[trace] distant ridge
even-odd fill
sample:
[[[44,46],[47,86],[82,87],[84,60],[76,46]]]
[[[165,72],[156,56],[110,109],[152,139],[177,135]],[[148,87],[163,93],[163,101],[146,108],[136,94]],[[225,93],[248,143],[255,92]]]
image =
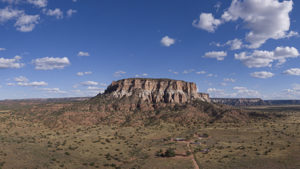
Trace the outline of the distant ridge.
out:
[[[300,105],[300,100],[263,100],[260,98],[211,98],[210,100],[214,103],[229,105],[234,106],[252,106],[269,105]]]
[[[300,105],[300,100],[264,100],[264,102],[268,105]]]
[[[266,104],[262,99],[258,98],[211,98],[211,101],[215,103],[228,105],[235,106],[251,106],[260,105],[264,105]]]

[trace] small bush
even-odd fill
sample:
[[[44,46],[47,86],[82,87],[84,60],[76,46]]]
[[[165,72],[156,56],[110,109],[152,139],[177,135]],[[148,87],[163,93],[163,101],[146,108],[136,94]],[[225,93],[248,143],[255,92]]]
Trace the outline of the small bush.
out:
[[[173,148],[169,148],[164,152],[160,149],[161,150],[157,151],[155,155],[159,157],[174,157],[175,155],[175,150]]]

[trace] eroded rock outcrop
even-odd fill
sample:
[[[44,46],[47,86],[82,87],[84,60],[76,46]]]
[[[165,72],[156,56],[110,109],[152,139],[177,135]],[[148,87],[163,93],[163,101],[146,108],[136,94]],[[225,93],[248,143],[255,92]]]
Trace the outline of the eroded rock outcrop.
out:
[[[130,78],[117,81],[108,86],[105,92],[98,95],[86,101],[75,103],[60,109],[54,109],[50,111],[38,110],[33,108],[23,114],[30,114],[30,112],[39,112],[39,119],[44,119],[45,124],[50,127],[64,127],[71,124],[82,125],[111,124],[128,125],[155,125],[164,122],[177,123],[183,125],[187,125],[198,124],[203,122],[208,123],[219,121],[231,123],[238,122],[246,122],[254,115],[245,111],[231,107],[231,106],[215,104],[210,101],[208,94],[197,92],[197,88],[195,83],[168,79]]]
[[[106,90],[104,94],[108,94],[114,97],[119,99],[125,97],[137,96],[141,101],[149,103],[188,103],[193,100],[198,99],[209,102],[209,95],[204,93],[198,93],[196,84],[195,83],[176,80],[166,79],[160,79],[138,78],[131,78],[112,82],[112,83]]]

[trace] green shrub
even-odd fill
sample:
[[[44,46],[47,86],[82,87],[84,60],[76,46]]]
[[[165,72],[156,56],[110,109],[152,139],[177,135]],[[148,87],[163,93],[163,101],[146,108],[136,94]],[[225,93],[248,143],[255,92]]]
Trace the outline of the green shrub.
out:
[[[162,149],[161,149],[158,151],[157,151],[155,155],[158,157],[174,157],[175,155],[175,150],[172,148],[168,148],[164,153]]]
[[[165,157],[174,157],[175,155],[175,150],[172,148],[168,148],[164,154]]]

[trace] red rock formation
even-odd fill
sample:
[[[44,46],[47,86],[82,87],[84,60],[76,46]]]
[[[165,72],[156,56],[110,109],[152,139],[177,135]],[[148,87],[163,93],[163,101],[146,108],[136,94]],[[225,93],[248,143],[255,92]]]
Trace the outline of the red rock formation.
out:
[[[104,94],[109,94],[116,98],[121,98],[125,97],[136,96],[142,101],[150,103],[187,103],[195,99],[199,99],[203,101],[210,101],[208,94],[200,93],[197,92],[197,87],[195,83],[176,80],[166,79],[159,79],[137,78],[133,78],[129,79],[125,79],[114,82],[107,88]]]

